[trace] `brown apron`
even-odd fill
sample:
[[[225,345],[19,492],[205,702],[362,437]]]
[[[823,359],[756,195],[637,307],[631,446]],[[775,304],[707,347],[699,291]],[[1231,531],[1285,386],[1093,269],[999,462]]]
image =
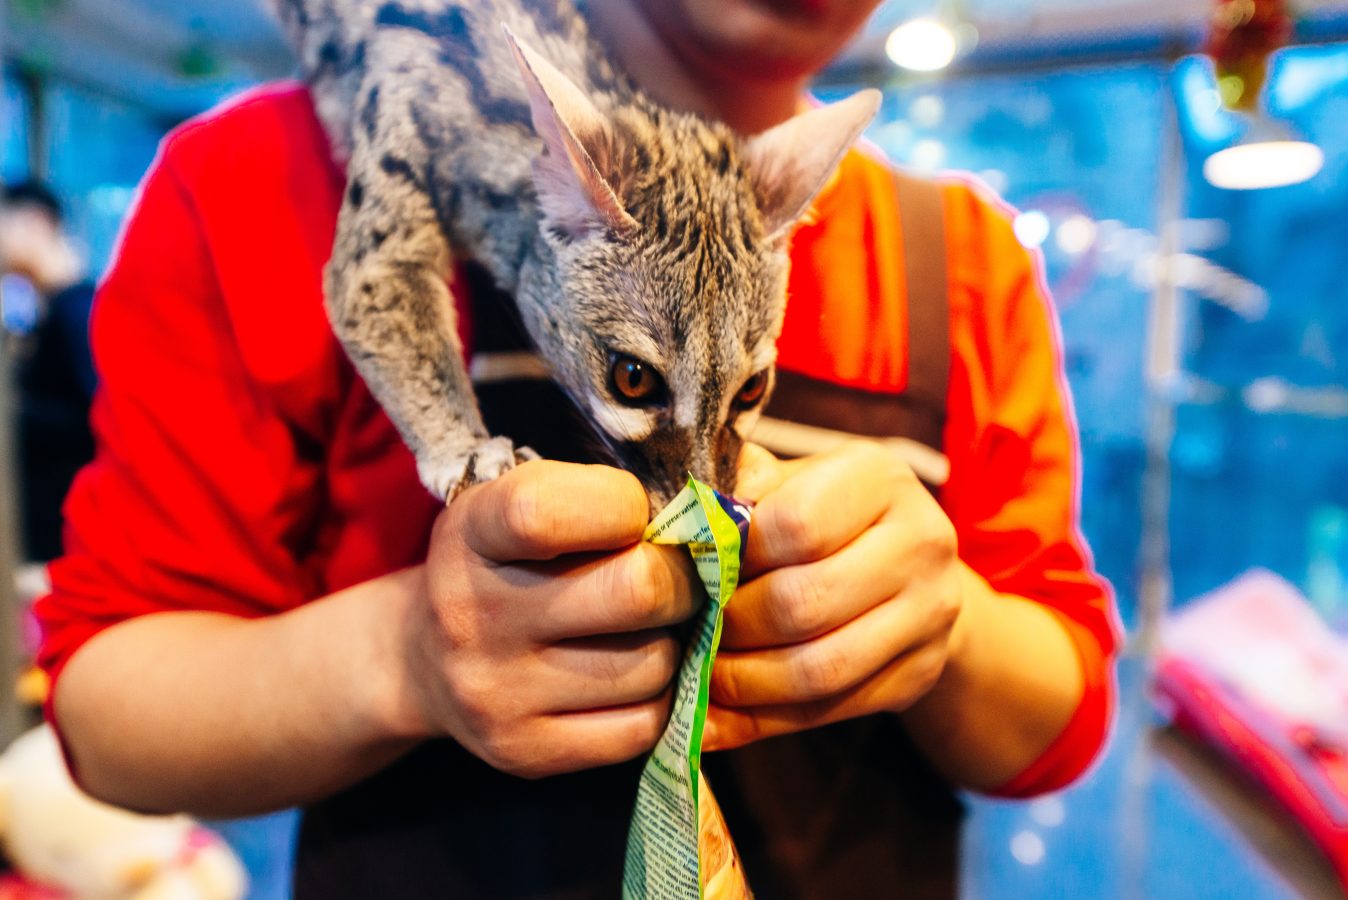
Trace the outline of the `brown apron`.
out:
[[[619,896],[625,839],[642,761],[535,781],[517,779],[492,769],[449,740],[429,742],[379,774],[305,810],[297,854],[294,895],[300,900],[355,898],[591,898]],[[759,898],[954,898],[961,803],[914,748],[896,716],[876,716],[761,742],[739,750],[705,755],[702,760],[743,858],[749,884]],[[932,184],[900,175],[898,185],[908,272],[909,378],[901,396],[855,391],[783,370],[765,418],[804,427],[779,429],[785,451],[846,433],[916,444],[940,460],[951,350],[940,192]],[[475,371],[496,373],[476,386],[488,428],[557,459],[584,461],[595,443],[584,422],[552,383],[529,376],[522,329],[510,317],[513,306],[480,270],[471,270]]]

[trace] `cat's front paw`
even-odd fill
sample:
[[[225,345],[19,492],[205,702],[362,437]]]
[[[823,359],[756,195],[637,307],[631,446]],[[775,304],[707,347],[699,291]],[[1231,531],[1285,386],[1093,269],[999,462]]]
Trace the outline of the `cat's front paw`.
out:
[[[452,500],[457,493],[468,487],[493,480],[513,468],[516,464],[539,458],[538,454],[527,447],[515,448],[508,437],[494,437],[484,441],[474,447],[467,453],[442,464],[418,464],[418,473],[423,484],[438,497],[445,500]]]
[[[517,452],[509,438],[503,437],[494,437],[478,445],[468,456],[460,489],[493,480],[515,467],[517,460]]]

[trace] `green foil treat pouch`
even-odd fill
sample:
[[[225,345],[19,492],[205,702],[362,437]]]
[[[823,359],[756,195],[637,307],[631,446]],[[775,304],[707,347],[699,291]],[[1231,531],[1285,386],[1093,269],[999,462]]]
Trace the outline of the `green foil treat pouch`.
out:
[[[723,611],[738,584],[742,549],[749,522],[749,508],[729,500],[691,477],[686,487],[652,520],[643,538],[656,544],[686,544],[708,595],[677,677],[671,720],[642,772],[629,833],[622,892],[625,900],[696,900],[701,897],[734,898],[750,896],[740,864],[716,803],[700,771],[702,736],[708,705],[711,671],[721,636]]]

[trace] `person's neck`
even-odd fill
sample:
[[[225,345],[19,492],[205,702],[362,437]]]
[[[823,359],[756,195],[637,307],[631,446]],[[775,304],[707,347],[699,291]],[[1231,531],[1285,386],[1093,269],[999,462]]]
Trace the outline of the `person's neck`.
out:
[[[682,56],[674,43],[666,39],[633,0],[585,0],[584,8],[591,30],[621,68],[625,70],[647,94],[664,105],[722,121],[741,134],[754,134],[787,120],[804,108],[806,82],[802,80],[754,80],[722,77],[699,67],[696,62]]]

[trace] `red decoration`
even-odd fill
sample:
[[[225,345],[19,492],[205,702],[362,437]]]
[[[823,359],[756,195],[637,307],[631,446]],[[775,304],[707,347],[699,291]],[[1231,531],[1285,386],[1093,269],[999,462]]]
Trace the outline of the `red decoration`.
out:
[[[1286,45],[1292,36],[1294,23],[1289,0],[1216,0],[1209,33],[1204,50],[1213,59],[1222,99],[1229,108],[1249,112],[1255,109],[1266,77],[1268,57],[1275,51]]]

